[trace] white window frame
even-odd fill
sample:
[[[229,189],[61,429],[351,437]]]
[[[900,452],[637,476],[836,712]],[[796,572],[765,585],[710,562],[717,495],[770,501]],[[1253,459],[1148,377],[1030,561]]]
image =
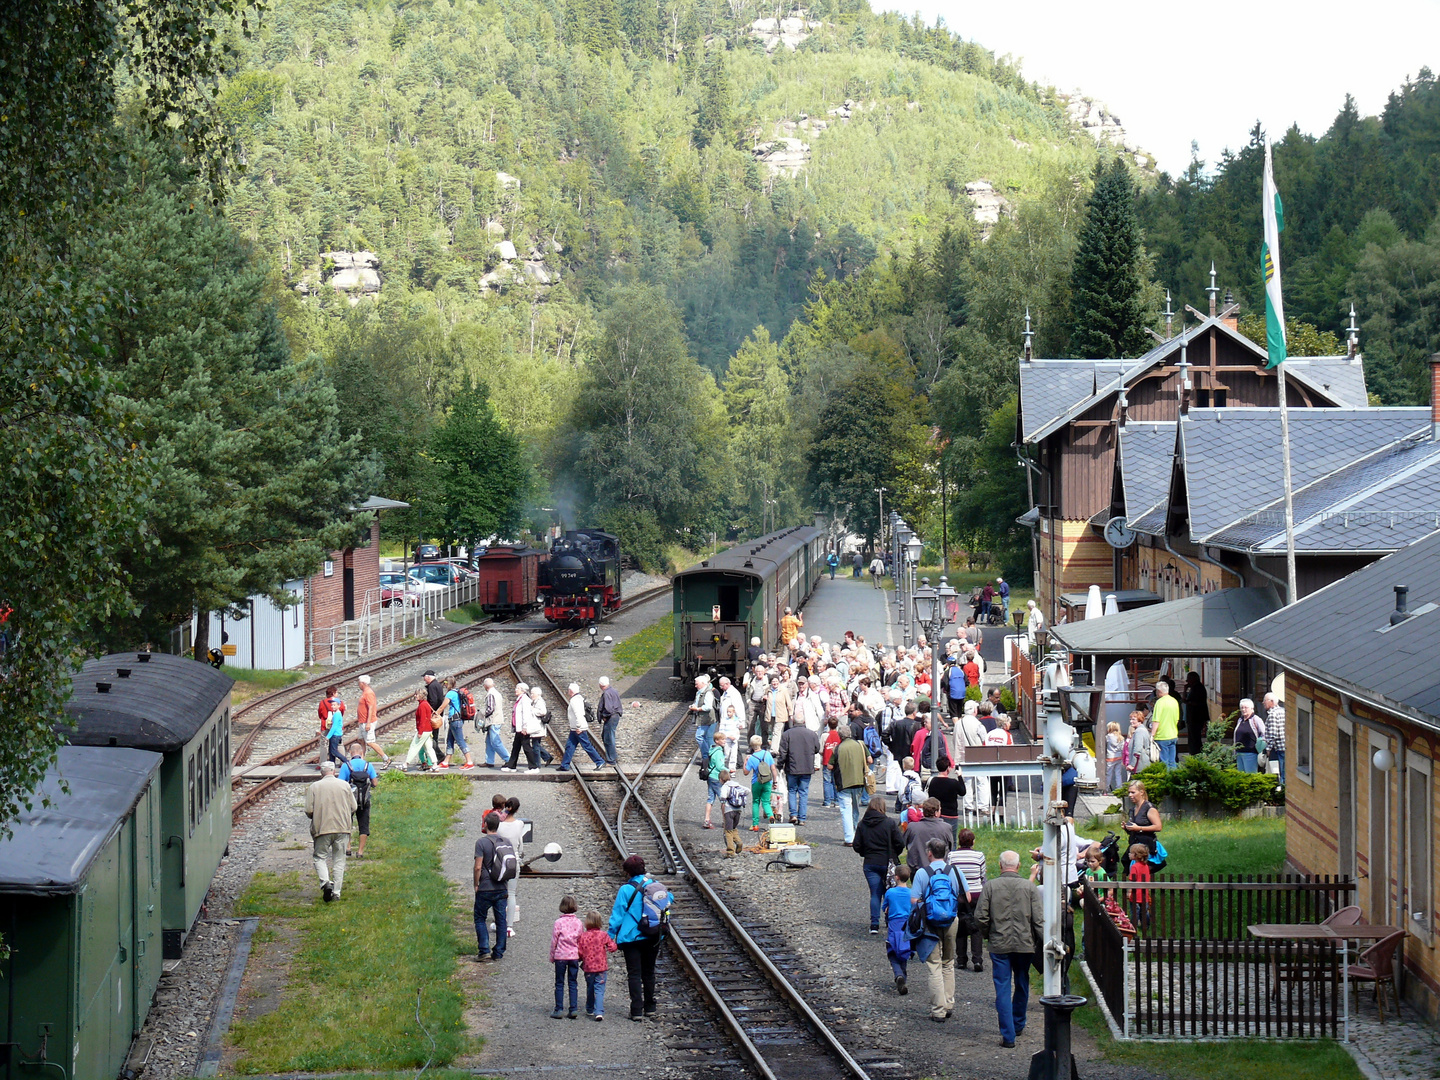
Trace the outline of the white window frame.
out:
[[[1428,945],[1433,945],[1434,935],[1431,912],[1434,906],[1435,872],[1433,823],[1435,791],[1434,765],[1430,757],[1406,749],[1406,840],[1405,865],[1407,928]],[[1425,903],[1424,918],[1418,921],[1414,919],[1414,883],[1420,875],[1411,860],[1411,855],[1418,847],[1424,858]],[[1411,787],[1413,779],[1412,773],[1425,776],[1429,796],[1421,816],[1411,813]],[[1413,837],[1417,829],[1423,831],[1422,842],[1417,845]]]
[[[1293,713],[1296,723],[1293,763],[1287,758],[1288,772],[1293,772],[1294,776],[1309,787],[1315,787],[1314,770],[1314,748],[1315,708],[1314,700],[1297,694],[1294,699]],[[1307,729],[1303,728],[1301,718],[1302,710],[1309,718]],[[1306,752],[1305,756],[1302,760],[1302,746]],[[1287,709],[1287,723],[1291,711]],[[1306,759],[1306,764],[1302,767],[1301,761]]]

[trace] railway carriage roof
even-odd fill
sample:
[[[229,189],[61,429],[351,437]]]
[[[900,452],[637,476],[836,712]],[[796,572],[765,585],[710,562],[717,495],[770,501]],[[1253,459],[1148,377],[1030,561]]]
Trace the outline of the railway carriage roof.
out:
[[[33,795],[32,809],[22,811],[12,823],[13,834],[0,842],[0,894],[64,895],[79,892],[92,863],[137,804],[163,760],[159,754],[134,749],[61,746],[56,760]]]
[[[822,531],[811,526],[797,526],[753,540],[744,541],[676,575],[674,580],[722,571],[765,578],[771,576],[777,566],[807,543],[823,536]]]
[[[87,661],[75,677],[73,692],[65,707],[67,721],[56,728],[73,745],[102,746],[110,745],[165,752],[181,748],[193,738],[230,691],[234,680],[213,667],[186,657],[157,653],[143,654],[150,658],[142,663],[134,652],[111,655]],[[109,683],[109,691],[99,691],[99,683]],[[119,677],[121,668],[129,671],[128,677]]]

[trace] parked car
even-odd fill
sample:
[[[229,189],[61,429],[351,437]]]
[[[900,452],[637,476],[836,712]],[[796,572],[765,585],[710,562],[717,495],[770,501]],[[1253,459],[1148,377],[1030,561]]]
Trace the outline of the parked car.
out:
[[[433,592],[449,588],[461,582],[463,571],[449,563],[424,563],[413,567],[407,572],[411,588],[426,592]]]
[[[416,551],[416,562],[426,562],[438,560],[442,557],[441,549],[437,545],[431,544],[420,544]]]

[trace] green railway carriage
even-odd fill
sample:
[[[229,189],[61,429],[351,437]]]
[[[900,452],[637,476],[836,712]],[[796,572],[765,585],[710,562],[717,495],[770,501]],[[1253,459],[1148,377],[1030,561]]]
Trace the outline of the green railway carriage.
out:
[[[165,958],[179,958],[229,843],[231,827],[231,764],[230,723],[232,679],[212,667],[189,658],[156,653],[124,653],[87,661],[74,681],[73,695],[66,706],[67,722],[57,730],[73,745],[134,748],[162,753],[160,780],[162,871],[162,918]]]
[[[799,526],[739,544],[675,576],[673,583],[674,639],[674,675],[688,679],[708,670],[737,679],[744,670],[750,638],[758,636],[767,651],[779,644],[779,621],[787,606],[798,610],[816,586],[824,569],[825,532],[809,526]]]
[[[137,750],[62,746],[30,808],[13,821],[13,834],[0,842],[0,929],[12,951],[0,966],[0,1080],[36,1080],[56,1073],[65,1080],[113,1080],[123,1069],[133,1038],[141,1029],[161,974],[160,905],[161,873],[160,754]]]

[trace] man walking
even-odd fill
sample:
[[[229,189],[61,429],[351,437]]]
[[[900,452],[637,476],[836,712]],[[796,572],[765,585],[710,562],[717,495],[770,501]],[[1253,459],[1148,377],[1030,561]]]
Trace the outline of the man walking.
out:
[[[1285,784],[1285,714],[1284,705],[1278,701],[1274,693],[1266,693],[1261,701],[1267,711],[1265,719],[1266,737],[1269,758],[1278,763],[1279,786],[1283,788]]]
[[[983,937],[987,938],[996,995],[996,1007],[1003,1048],[1012,1048],[1025,1027],[1029,990],[1029,967],[1038,962],[1037,944],[1043,940],[1043,914],[1039,890],[1018,874],[1020,855],[1007,849],[1000,854],[1000,875],[987,883],[982,892],[977,917]]]
[[[1152,712],[1153,730],[1153,737],[1160,751],[1160,759],[1168,769],[1175,769],[1177,765],[1177,749],[1180,708],[1178,699],[1172,695],[1169,683],[1164,680],[1160,680],[1155,683],[1157,696]]]
[[[338,772],[338,779],[350,785],[355,798],[355,817],[357,825],[358,844],[355,858],[364,859],[369,832],[369,820],[373,787],[378,783],[378,775],[373,767],[364,758],[365,744],[357,740],[350,746],[350,757]]]
[[[829,573],[830,580],[834,580],[836,571],[839,564],[839,557],[833,549],[827,556],[826,563]]]
[[[925,925],[922,937],[917,943],[916,954],[926,965],[930,994],[930,1020],[943,1023],[953,1014],[955,1000],[955,961],[960,898],[968,895],[968,887],[962,872],[946,863],[949,842],[936,836],[927,842],[928,865],[913,871],[911,888],[913,903],[924,910]]]
[[[742,729],[746,726],[747,712],[745,698],[741,690],[733,685],[730,677],[722,675],[718,681],[719,693],[716,705],[716,714],[719,719],[727,715],[727,706],[734,706],[736,716],[740,721]]]
[[[578,684],[571,682],[567,689],[568,696],[567,717],[569,732],[561,762],[556,767],[557,771],[570,771],[572,761],[577,747],[583,747],[597,769],[605,763],[604,759],[595,748],[588,733],[589,724],[585,714],[585,703]]]
[[[378,705],[375,693],[371,687],[371,675],[363,674],[358,677],[360,695],[357,710],[357,719],[365,745],[379,754],[384,765],[388,767],[391,761],[377,740]]]
[[[797,826],[805,826],[808,809],[808,791],[815,768],[815,757],[820,751],[819,736],[803,723],[793,720],[781,738],[777,763],[786,776],[788,808],[790,821]]]
[[[996,592],[1002,606],[1002,623],[1008,624],[1009,620],[1010,592],[1010,585],[1001,577],[997,577],[996,582]]]
[[[601,692],[597,708],[597,714],[602,726],[602,737],[605,758],[608,764],[617,764],[616,736],[618,724],[623,714],[623,707],[619,693],[612,687],[608,676],[601,676],[598,681]]]
[[[455,678],[449,677],[443,681],[443,713],[447,726],[447,737],[446,752],[438,767],[444,769],[449,769],[449,759],[457,746],[462,754],[464,761],[462,768],[469,771],[474,768],[472,757],[464,737],[464,722],[461,699]]]
[[[503,700],[492,678],[486,678],[483,685],[485,693],[480,722],[481,727],[484,733],[486,766],[493,768],[499,763],[503,763],[507,758],[500,729],[503,715]]]
[[[473,877],[475,895],[473,913],[478,949],[477,962],[498,961],[504,956],[507,940],[506,920],[508,895],[504,865],[508,855],[513,870],[517,865],[514,861],[516,857],[508,841],[498,835],[501,815],[493,810],[484,816],[482,837],[475,843]],[[495,923],[495,943],[492,951],[488,938],[487,915],[493,911]]]
[[[320,764],[321,778],[307,788],[304,809],[311,822],[310,828],[313,841],[313,861],[321,886],[322,897],[327,904],[340,898],[345,871],[352,817],[356,809],[356,800],[350,784],[338,779],[334,762],[327,760]]]
[[[444,688],[433,669],[428,669],[423,676],[426,695],[433,711],[439,711],[443,702],[445,693]]]
[[[881,581],[885,572],[885,563],[878,554],[871,562],[869,566],[873,587],[878,590],[882,588]]]
[[[866,781],[869,759],[862,743],[854,738],[849,725],[843,723],[837,728],[841,739],[832,754],[832,771],[840,805],[844,843],[852,846],[856,827],[869,800]]]

